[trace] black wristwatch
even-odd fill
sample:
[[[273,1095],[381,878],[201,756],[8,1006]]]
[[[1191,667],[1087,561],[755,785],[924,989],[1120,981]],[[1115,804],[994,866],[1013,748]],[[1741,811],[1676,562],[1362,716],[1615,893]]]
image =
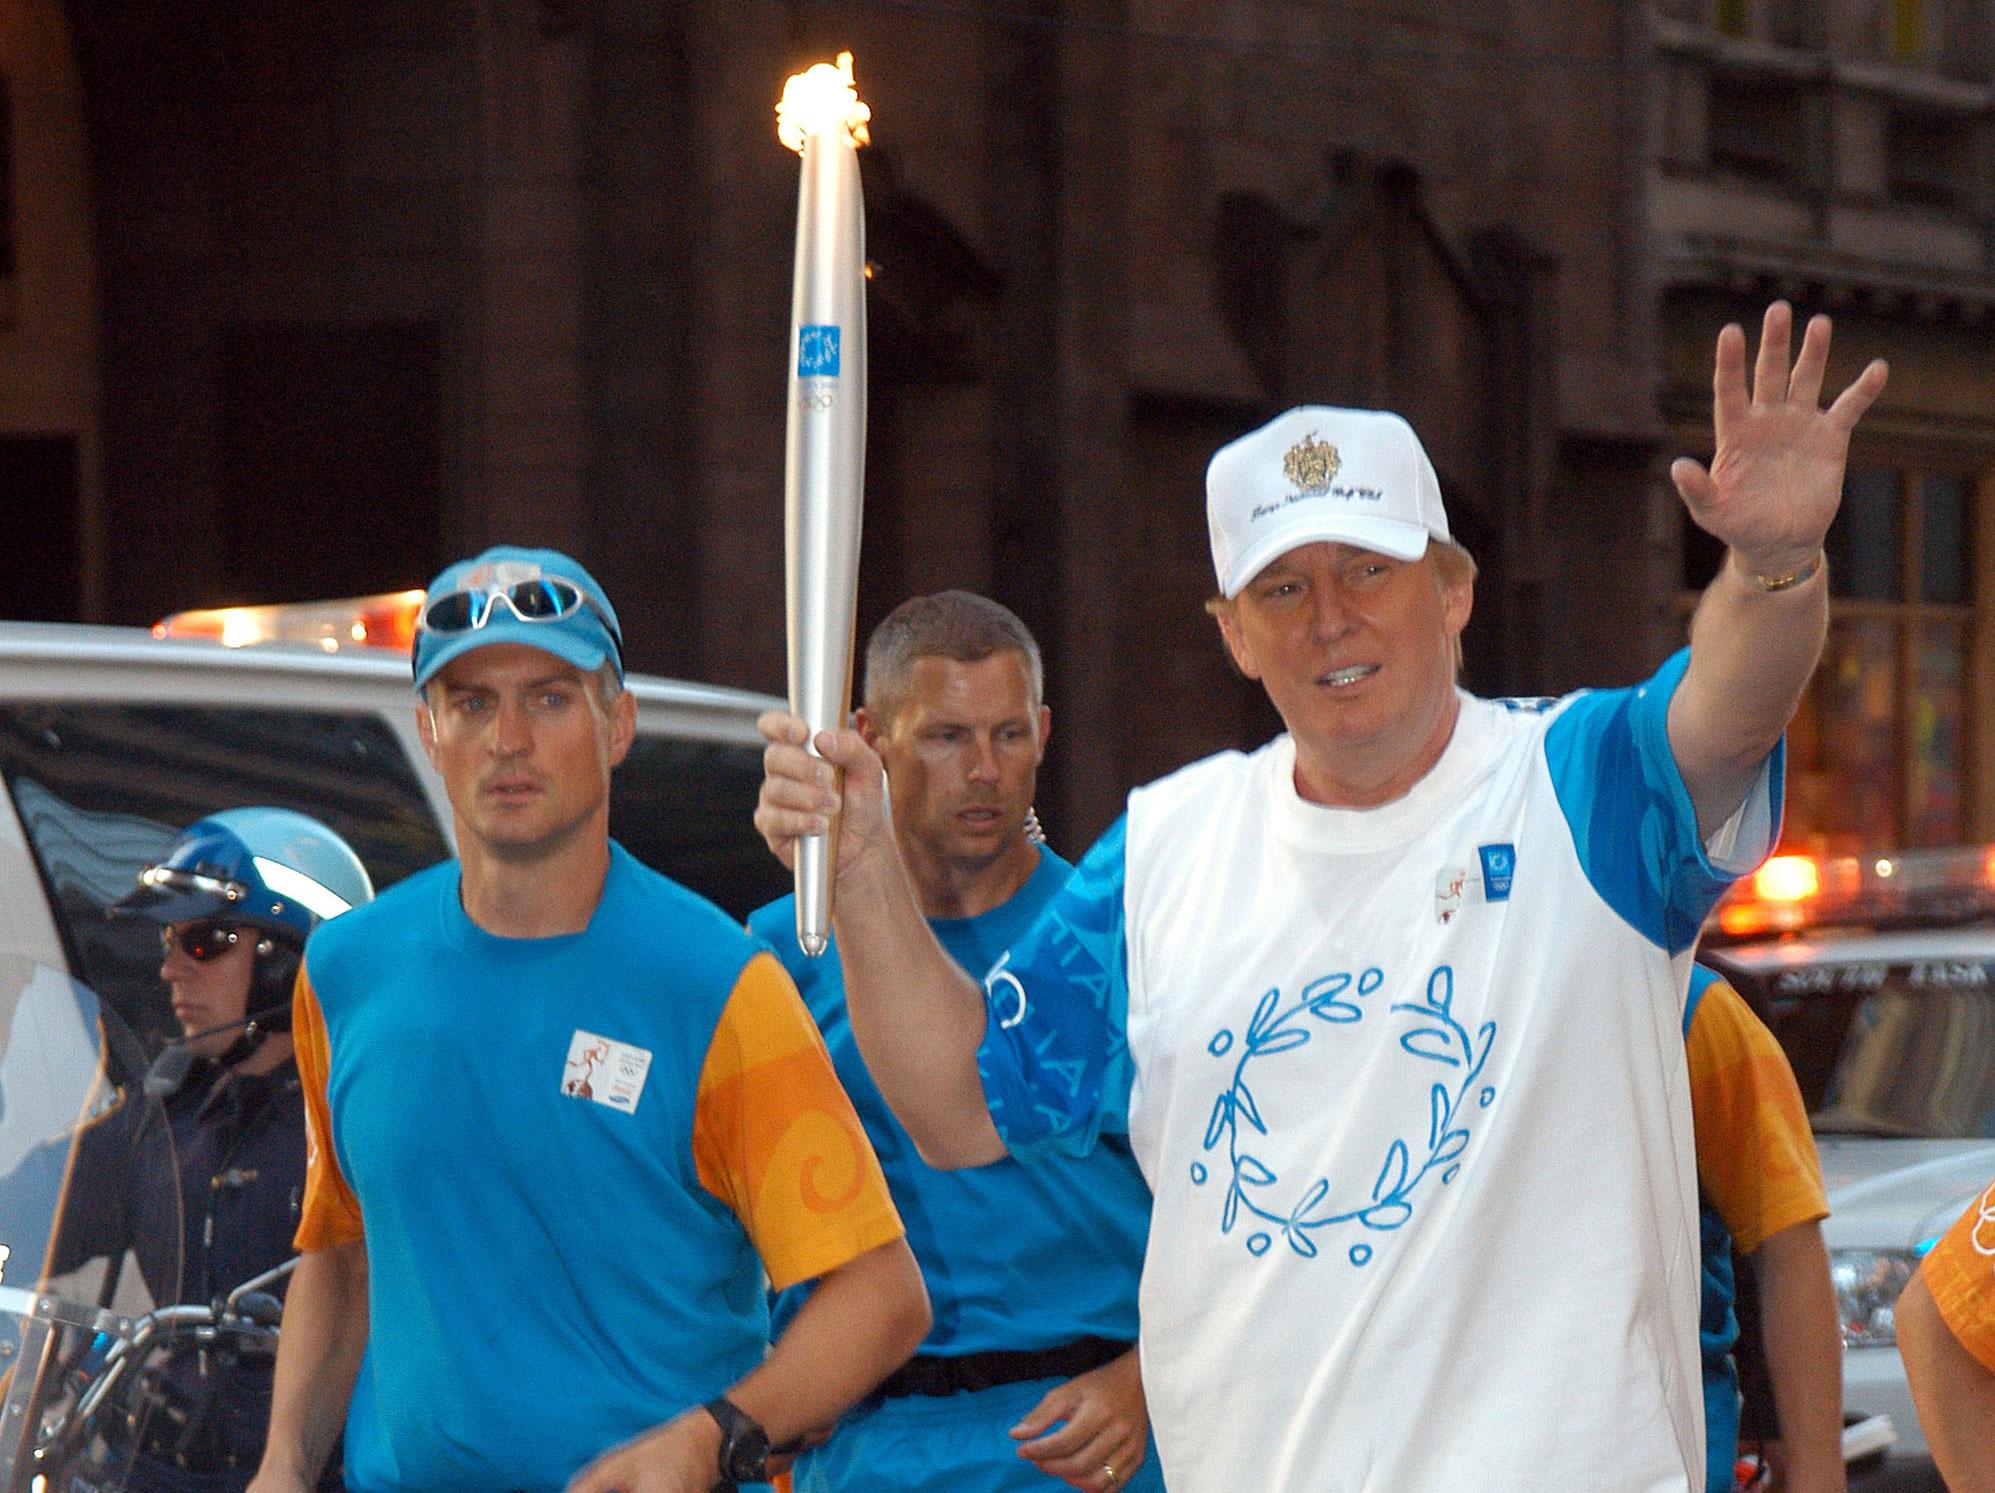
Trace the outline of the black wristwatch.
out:
[[[718,1455],[720,1477],[727,1483],[754,1483],[767,1481],[767,1460],[771,1446],[767,1434],[757,1422],[725,1396],[720,1396],[703,1406],[720,1427],[723,1436]]]

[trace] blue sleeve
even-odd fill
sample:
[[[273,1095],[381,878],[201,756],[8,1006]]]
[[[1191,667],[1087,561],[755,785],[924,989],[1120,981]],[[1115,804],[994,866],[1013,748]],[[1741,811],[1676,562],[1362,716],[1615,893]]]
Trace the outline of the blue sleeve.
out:
[[[1687,648],[1670,657],[1649,681],[1633,688],[1589,693],[1573,701],[1549,727],[1545,747],[1553,786],[1589,883],[1626,922],[1672,955],[1691,947],[1705,918],[1739,871],[1763,857],[1777,840],[1783,787],[1784,742],[1769,755],[1742,811],[1744,828],[1725,867],[1715,864],[1698,833],[1695,810],[1667,739],[1668,706],[1690,660]]]
[[[787,912],[794,904],[793,897],[781,897],[756,909],[749,914],[745,922],[748,932],[773,946],[777,933],[785,926],[784,919]]]
[[[1695,963],[1692,967],[1682,1021],[1682,1031],[1688,1041],[1696,1012],[1706,991],[1721,978],[1716,972],[1702,963]]]
[[[990,1113],[1008,1149],[1019,1157],[1046,1150],[1079,1156],[1089,1153],[1104,1133],[1126,1134],[1132,1071],[1126,1040],[1127,970],[1124,917],[1126,819],[1117,821],[1081,861],[1064,887],[984,978],[989,1008],[978,1060]]]

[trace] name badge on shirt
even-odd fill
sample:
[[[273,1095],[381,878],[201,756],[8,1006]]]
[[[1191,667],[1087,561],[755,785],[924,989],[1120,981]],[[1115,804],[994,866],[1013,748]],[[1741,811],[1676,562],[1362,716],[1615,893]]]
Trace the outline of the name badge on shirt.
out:
[[[1436,880],[1436,917],[1442,925],[1451,922],[1466,905],[1506,901],[1510,897],[1515,874],[1516,854],[1513,844],[1502,843],[1477,846],[1477,865],[1472,869],[1461,864],[1443,867]]]
[[[564,1095],[588,1100],[627,1113],[634,1113],[640,1100],[653,1055],[647,1050],[580,1029],[573,1033],[564,1068],[560,1089]]]

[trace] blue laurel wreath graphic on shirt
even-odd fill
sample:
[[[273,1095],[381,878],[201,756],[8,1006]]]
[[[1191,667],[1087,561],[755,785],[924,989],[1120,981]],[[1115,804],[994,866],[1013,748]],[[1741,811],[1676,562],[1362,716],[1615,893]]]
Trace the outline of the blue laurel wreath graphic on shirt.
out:
[[[1456,1082],[1433,1082],[1429,1091],[1429,1125],[1423,1146],[1396,1137],[1388,1147],[1367,1199],[1333,1198],[1330,1178],[1318,1176],[1287,1207],[1269,1205],[1281,1177],[1250,1149],[1253,1135],[1270,1134],[1248,1080],[1251,1064],[1303,1047],[1328,1028],[1361,1024],[1368,1008],[1358,1003],[1384,985],[1384,971],[1372,966],[1356,976],[1341,971],[1310,981],[1291,1005],[1283,1006],[1279,986],[1264,993],[1250,1022],[1230,1086],[1217,1096],[1204,1141],[1207,1153],[1226,1145],[1231,1171],[1220,1231],[1230,1235],[1243,1215],[1270,1227],[1250,1233],[1246,1246],[1255,1256],[1266,1254],[1278,1232],[1297,1256],[1313,1259],[1319,1255],[1318,1231],[1351,1222],[1380,1234],[1398,1229],[1412,1217],[1414,1196],[1426,1178],[1439,1171],[1441,1186],[1453,1182],[1471,1133],[1460,1120],[1473,1092],[1480,1108],[1494,1102],[1494,1088],[1478,1086],[1496,1033],[1496,1022],[1484,1022],[1472,1038],[1453,1013],[1454,977],[1450,965],[1434,969],[1421,1001],[1392,1003],[1389,1011],[1414,1018],[1398,1041],[1408,1055],[1458,1072]],[[1234,1047],[1234,1032],[1222,1027],[1207,1046],[1213,1056],[1222,1056]],[[1354,1266],[1369,1262],[1373,1248],[1361,1238],[1348,1252]],[[1202,1185],[1210,1175],[1202,1162],[1193,1164],[1193,1181]]]

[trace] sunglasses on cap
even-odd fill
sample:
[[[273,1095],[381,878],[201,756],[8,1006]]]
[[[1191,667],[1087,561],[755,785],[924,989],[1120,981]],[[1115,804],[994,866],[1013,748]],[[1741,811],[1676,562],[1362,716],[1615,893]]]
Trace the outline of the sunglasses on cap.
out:
[[[220,957],[236,947],[244,940],[246,929],[214,920],[203,920],[180,925],[164,925],[161,929],[162,946],[167,953],[171,953],[176,944],[192,960],[204,963]]]
[[[548,575],[500,586],[480,586],[455,590],[429,600],[419,615],[419,628],[445,637],[483,628],[491,618],[494,607],[502,602],[522,624],[562,622],[586,608],[594,612],[620,648],[619,630],[599,605],[574,582]]]

